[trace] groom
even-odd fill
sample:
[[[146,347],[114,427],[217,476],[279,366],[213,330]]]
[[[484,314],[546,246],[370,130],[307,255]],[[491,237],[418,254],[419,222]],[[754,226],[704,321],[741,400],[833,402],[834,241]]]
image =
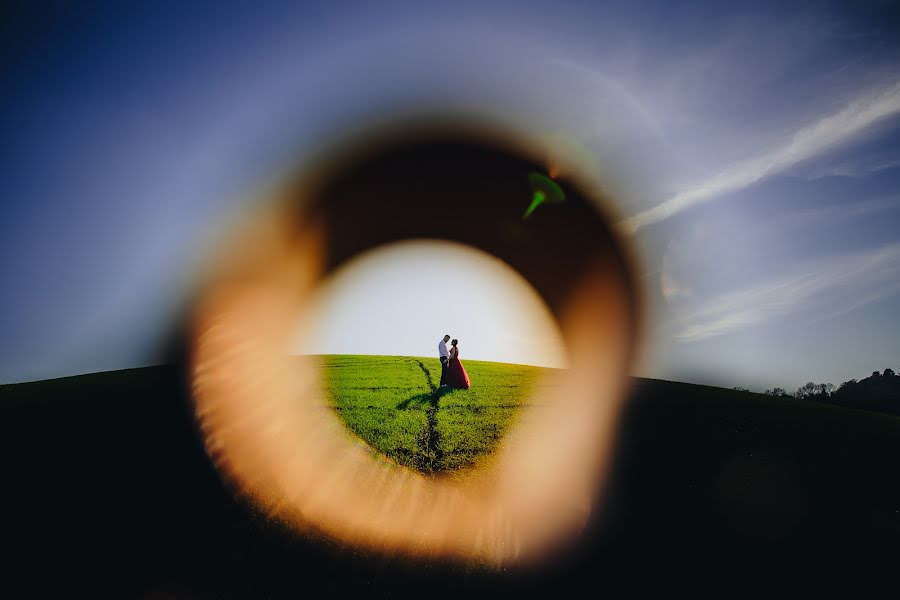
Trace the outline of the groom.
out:
[[[441,363],[441,374],[439,387],[446,386],[446,378],[450,355],[447,346],[447,342],[452,338],[449,334],[444,336],[438,345],[439,358]]]

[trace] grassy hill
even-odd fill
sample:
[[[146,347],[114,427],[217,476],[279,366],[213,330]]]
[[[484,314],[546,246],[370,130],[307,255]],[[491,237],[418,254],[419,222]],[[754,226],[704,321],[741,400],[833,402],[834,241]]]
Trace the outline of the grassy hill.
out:
[[[453,470],[474,465],[479,458],[491,453],[531,394],[543,369],[538,367],[469,360],[463,362],[473,384],[469,390],[437,389],[440,376],[440,362],[435,358],[340,355],[322,356],[325,390],[335,409],[350,429],[371,446],[401,464],[425,472]]]
[[[703,587],[721,597],[750,582],[780,590],[787,580],[806,589],[827,587],[834,576],[853,578],[854,585],[890,577],[900,558],[900,418],[817,403],[666,381],[637,380],[617,433],[612,476],[584,536],[542,575],[461,573],[448,567],[382,561],[342,551],[328,543],[294,536],[239,499],[216,472],[203,450],[193,420],[184,370],[176,365],[88,375],[33,383],[0,386],[0,550],[6,557],[0,591],[31,568],[54,575],[27,579],[31,595],[42,596],[42,586],[60,585],[123,598],[175,590],[188,597],[297,597],[315,586],[346,594],[417,595],[436,589],[445,594],[567,594],[627,586],[630,594],[659,584],[667,590]],[[529,368],[464,360],[474,388],[433,397],[420,359],[434,383],[437,360],[405,357],[333,357],[326,360],[325,385],[348,426],[375,448],[414,468],[431,471],[463,468],[488,452],[521,405],[536,372]]]

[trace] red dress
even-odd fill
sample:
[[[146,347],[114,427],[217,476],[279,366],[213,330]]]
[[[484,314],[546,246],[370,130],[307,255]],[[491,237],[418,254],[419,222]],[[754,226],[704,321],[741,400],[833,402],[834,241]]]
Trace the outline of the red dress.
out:
[[[471,384],[468,376],[461,362],[458,357],[458,349],[455,354],[456,355],[451,356],[448,367],[446,383],[452,388],[469,389]]]

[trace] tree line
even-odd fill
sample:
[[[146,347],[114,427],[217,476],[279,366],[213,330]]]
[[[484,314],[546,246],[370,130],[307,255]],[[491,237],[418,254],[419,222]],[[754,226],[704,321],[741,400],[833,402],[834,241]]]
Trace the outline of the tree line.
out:
[[[765,391],[766,395],[790,397],[822,402],[849,407],[900,415],[900,377],[889,367],[882,372],[874,371],[872,375],[861,380],[854,379],[844,382],[837,387],[830,383],[815,383],[810,381],[800,387],[792,394],[779,386]]]

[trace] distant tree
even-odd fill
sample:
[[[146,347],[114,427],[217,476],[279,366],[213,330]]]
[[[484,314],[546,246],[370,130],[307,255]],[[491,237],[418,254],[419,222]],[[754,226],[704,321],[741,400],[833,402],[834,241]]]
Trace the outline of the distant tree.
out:
[[[774,387],[776,388],[766,390],[764,394],[778,397],[782,397],[787,395],[786,390],[780,387]]]
[[[832,393],[832,401],[838,404],[851,405],[857,403],[856,392],[858,388],[858,382],[855,378],[841,383],[837,390]]]
[[[881,376],[879,372],[878,371],[874,371],[871,377],[873,378],[877,378]]]
[[[884,370],[883,376],[887,377],[891,377],[895,376],[895,373],[892,369],[888,368]]]
[[[835,386],[830,383],[821,383],[817,384],[813,382],[808,382],[796,390],[795,396],[798,398],[822,401],[826,401],[829,400],[835,391]]]
[[[805,384],[797,389],[795,393],[795,397],[803,399],[808,399],[813,397],[817,395],[819,390],[818,385],[811,381],[810,381]]]
[[[747,388],[739,386],[734,386],[736,387],[731,388],[736,391],[747,392],[751,391]]]

